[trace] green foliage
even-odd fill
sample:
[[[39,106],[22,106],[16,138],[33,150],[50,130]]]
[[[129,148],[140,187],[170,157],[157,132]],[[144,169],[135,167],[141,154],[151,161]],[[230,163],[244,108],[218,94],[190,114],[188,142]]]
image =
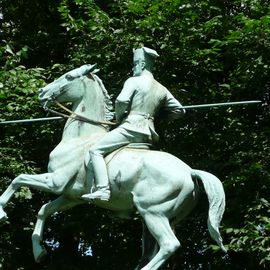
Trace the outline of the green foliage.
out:
[[[37,99],[37,89],[44,85],[44,76],[41,74],[45,71],[41,68],[37,68],[27,69],[23,66],[19,65],[13,68],[7,69],[7,68],[14,58],[13,56],[8,59],[7,64],[0,72],[0,79],[2,83],[2,87],[0,89],[0,109],[1,121],[16,119],[33,118],[38,116],[41,111],[40,105]],[[1,126],[1,139],[0,154],[1,158],[0,171],[4,174],[6,173],[15,175],[23,171],[34,173],[35,169],[31,168],[31,160],[23,162],[23,159],[22,155],[23,151],[28,151],[31,149],[23,149],[22,146],[29,147],[28,143],[32,144],[29,134],[30,130],[29,126],[6,126],[8,127]]]
[[[37,89],[72,68],[88,63],[97,63],[105,85],[114,97],[119,93],[125,79],[131,75],[132,49],[143,44],[157,50],[161,57],[156,63],[155,77],[163,84],[184,104],[197,104],[255,99],[264,101],[259,105],[190,111],[179,121],[171,123],[156,123],[162,138],[161,148],[176,155],[193,167],[209,171],[219,176],[224,184],[227,197],[227,206],[222,231],[229,255],[224,257],[206,246],[212,244],[206,231],[205,216],[197,215],[176,229],[183,246],[164,269],[268,269],[270,265],[269,254],[269,232],[270,136],[270,114],[269,110],[270,90],[269,78],[270,72],[270,18],[269,1],[255,0],[219,1],[155,0],[151,1],[135,0],[63,0],[59,1],[1,0],[1,9],[0,78],[0,120],[8,120],[41,117],[45,115],[37,99]],[[107,269],[119,269],[119,265],[124,265],[127,270],[133,268],[139,257],[140,228],[138,222],[118,223],[106,217],[105,212],[98,209],[85,207],[54,216],[48,222],[45,236],[49,251],[48,260],[38,268],[43,269],[60,268],[68,257],[67,269],[101,268],[100,259]],[[0,126],[0,190],[4,191],[10,181],[20,173],[39,173],[45,171],[49,153],[60,139],[62,123],[43,123],[41,124]],[[10,223],[1,228],[0,241],[4,249],[0,248],[0,262],[8,269],[35,269],[36,265],[31,260],[30,236],[34,218],[41,204],[52,198],[32,190],[32,200],[28,189],[22,189],[7,210],[10,217]],[[81,242],[86,248],[92,246],[93,256],[84,256],[83,249],[77,249]],[[59,248],[54,248],[50,243],[60,242]],[[78,224],[82,217],[86,218]]]
[[[265,198],[260,198],[248,208],[244,216],[244,220],[242,228],[227,228],[226,231],[229,234],[233,235],[230,245],[231,249],[237,252],[247,252],[253,256],[258,260],[260,265],[267,267],[269,264],[270,259],[269,254],[270,238],[269,234],[270,230],[270,204]]]

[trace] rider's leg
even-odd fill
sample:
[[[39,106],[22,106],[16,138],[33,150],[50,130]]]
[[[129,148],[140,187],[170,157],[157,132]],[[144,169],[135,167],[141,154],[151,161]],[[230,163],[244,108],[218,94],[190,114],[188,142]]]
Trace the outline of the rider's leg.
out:
[[[100,140],[90,148],[90,161],[87,167],[92,166],[94,173],[95,182],[96,188],[95,192],[84,195],[81,197],[87,200],[95,199],[106,200],[110,200],[110,191],[109,182],[106,164],[104,158],[105,155],[107,155],[115,150],[120,148],[128,144],[132,141],[126,133],[126,131],[120,128],[118,128],[108,133]]]
[[[92,199],[98,199],[108,201],[110,198],[110,194],[109,181],[108,177],[106,164],[104,158],[101,154],[97,153],[94,151],[90,151],[90,156],[91,164],[94,174],[95,181],[95,185],[96,187],[95,192],[88,194],[82,196],[82,198],[89,200]]]

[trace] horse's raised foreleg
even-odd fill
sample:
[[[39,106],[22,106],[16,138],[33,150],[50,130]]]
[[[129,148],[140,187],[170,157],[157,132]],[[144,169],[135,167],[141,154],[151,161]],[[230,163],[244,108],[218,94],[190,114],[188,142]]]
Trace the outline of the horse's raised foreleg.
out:
[[[7,216],[4,210],[3,210],[6,205],[16,191],[23,186],[25,186],[36,189],[48,192],[52,192],[57,193],[58,191],[56,188],[53,178],[54,178],[54,174],[52,173],[46,173],[44,174],[34,175],[26,174],[22,174],[15,178],[8,187],[5,191],[0,197],[0,222],[6,220]]]
[[[181,246],[178,240],[174,234],[169,223],[168,218],[159,214],[155,214],[147,212],[142,215],[148,228],[151,233],[158,242],[160,248],[158,252],[154,257],[147,265],[142,268],[142,270],[154,270],[159,269],[159,267]]]
[[[40,262],[41,260],[47,253],[45,249],[41,244],[43,237],[44,226],[45,224],[46,218],[54,213],[59,211],[63,211],[73,207],[76,205],[85,203],[85,201],[79,200],[71,200],[63,195],[53,201],[43,205],[39,211],[38,213],[37,220],[34,231],[32,235],[33,254],[36,262]]]

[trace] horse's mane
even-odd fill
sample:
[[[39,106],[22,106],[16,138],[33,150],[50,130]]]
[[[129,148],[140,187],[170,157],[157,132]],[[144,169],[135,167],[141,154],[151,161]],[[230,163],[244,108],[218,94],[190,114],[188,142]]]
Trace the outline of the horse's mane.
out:
[[[113,106],[113,102],[112,104],[111,98],[106,89],[102,81],[96,74],[92,74],[99,84],[102,90],[103,94],[105,98],[104,104],[105,108],[105,120],[109,121],[113,119],[114,117]]]

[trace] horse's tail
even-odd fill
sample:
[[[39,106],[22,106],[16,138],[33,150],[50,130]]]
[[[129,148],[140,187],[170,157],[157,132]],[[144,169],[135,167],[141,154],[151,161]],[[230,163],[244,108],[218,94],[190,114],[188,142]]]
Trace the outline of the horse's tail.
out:
[[[207,172],[199,170],[192,170],[192,177],[194,177],[201,180],[208,198],[209,203],[208,222],[207,220],[208,228],[209,232],[211,236],[218,244],[221,249],[225,252],[227,252],[222,242],[222,238],[219,231],[219,227],[225,208],[225,195],[222,183],[216,176]]]

